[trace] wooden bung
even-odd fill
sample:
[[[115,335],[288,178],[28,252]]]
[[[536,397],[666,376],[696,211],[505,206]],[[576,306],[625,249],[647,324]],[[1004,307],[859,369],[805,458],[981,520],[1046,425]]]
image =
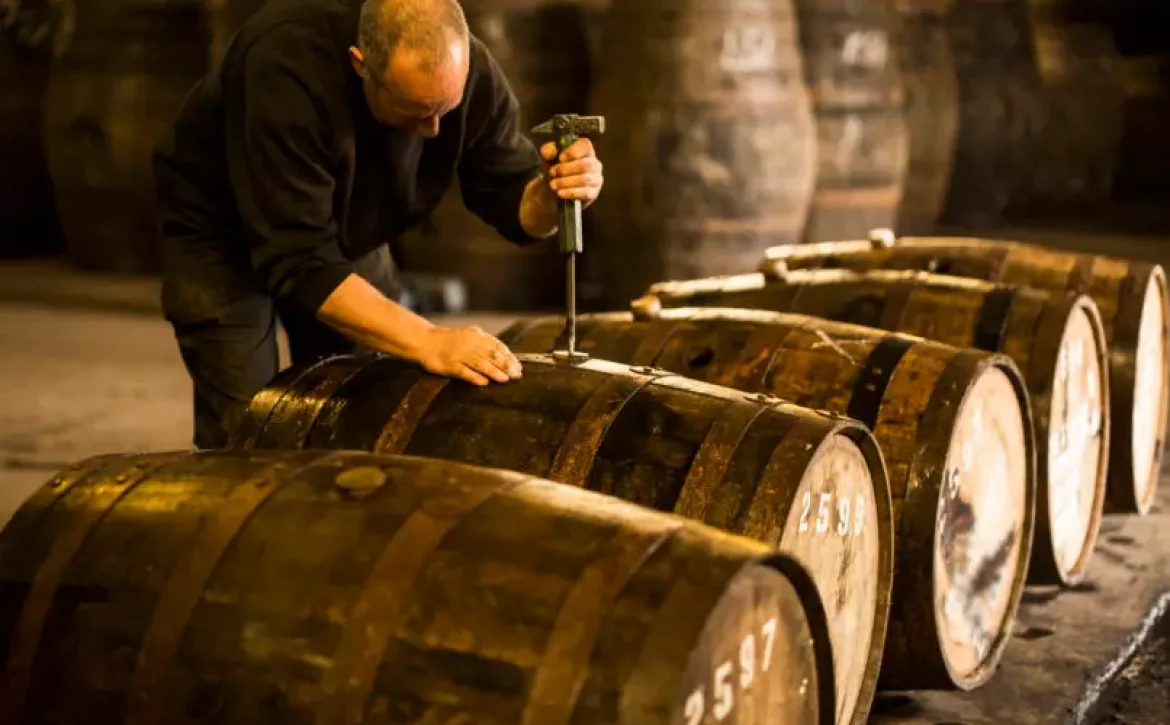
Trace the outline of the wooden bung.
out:
[[[857,421],[647,368],[593,360],[574,366],[545,355],[521,355],[524,376],[505,385],[480,387],[426,373],[416,366],[386,357],[336,357],[310,367],[288,369],[257,395],[233,436],[233,445],[246,449],[351,449],[424,456],[513,470],[608,494],[754,538],[795,556],[811,571],[826,604],[836,669],[838,723],[864,723],[872,700],[887,626],[893,558],[892,517],[886,468],[873,436]]]
[[[762,274],[656,285],[655,291],[662,306],[719,306],[792,312],[916,335],[959,347],[1005,353],[1018,365],[1027,384],[1037,442],[1037,545],[1033,546],[1029,582],[1071,585],[1081,581],[1092,555],[1101,522],[1107,468],[1109,379],[1105,371],[1107,344],[1096,305],[1086,296],[1055,297],[1032,290],[922,272],[884,271],[804,270],[769,279]]]
[[[579,320],[579,347],[593,356],[640,365],[651,365],[707,382],[780,397],[810,407],[852,416],[872,428],[888,465],[894,510],[896,562],[890,621],[879,686],[884,689],[974,688],[992,676],[1009,636],[1022,591],[1034,528],[1034,443],[1026,389],[1017,367],[1006,356],[957,348],[919,338],[799,315],[729,308],[672,309],[587,315]],[[515,351],[530,352],[561,348],[562,319],[547,317],[514,324],[499,337]]]
[[[703,722],[832,724],[833,682],[825,616],[810,576],[796,561],[754,541],[605,497],[515,473],[420,458],[349,452],[208,452],[102,456],[79,461],[35,493],[0,534],[0,578],[6,598],[0,621],[5,640],[0,722],[150,722],[324,723],[482,723],[486,725],[565,725],[574,722],[670,725]]]
[[[1018,242],[971,238],[890,238],[875,243],[864,241],[773,248],[768,251],[769,267],[782,263],[789,269],[819,268],[920,270],[1035,288],[1059,295],[1069,293],[1090,295],[1099,308],[1109,347],[1110,409],[1111,424],[1107,512],[1148,514],[1156,498],[1170,398],[1170,334],[1166,275],[1161,265],[1100,255],[1076,254]]]

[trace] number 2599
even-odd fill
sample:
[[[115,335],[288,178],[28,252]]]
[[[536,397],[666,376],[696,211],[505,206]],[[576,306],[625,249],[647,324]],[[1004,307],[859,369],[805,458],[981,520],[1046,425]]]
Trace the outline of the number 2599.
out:
[[[864,527],[866,515],[866,498],[862,495],[857,495],[854,502],[847,496],[839,496],[829,492],[821,492],[815,495],[810,491],[805,491],[801,499],[801,513],[797,531],[802,534],[811,530],[818,534],[824,534],[832,531],[842,537],[860,535]]]
[[[755,633],[749,633],[740,643],[738,651],[738,678],[733,678],[736,663],[729,661],[722,662],[715,670],[712,677],[713,702],[709,711],[717,722],[727,718],[734,708],[735,703],[734,684],[738,684],[741,692],[750,688],[757,674],[756,665],[757,657]],[[706,686],[700,685],[688,697],[683,708],[687,725],[700,725],[707,711]],[[772,618],[761,626],[761,635],[763,642],[759,674],[769,671],[777,624],[777,618]]]

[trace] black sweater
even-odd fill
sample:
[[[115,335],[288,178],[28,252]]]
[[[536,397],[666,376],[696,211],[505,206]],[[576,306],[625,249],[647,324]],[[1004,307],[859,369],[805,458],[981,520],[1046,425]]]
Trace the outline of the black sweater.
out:
[[[518,209],[524,188],[542,166],[538,153],[519,125],[518,105],[497,63],[479,41],[472,37],[468,79],[462,103],[441,119],[439,136],[429,139],[380,125],[371,115],[346,52],[355,42],[360,0],[293,0],[269,4],[245,24],[226,51],[223,60],[187,95],[173,132],[154,157],[164,247],[164,304],[172,308],[192,299],[230,301],[242,286],[253,286],[274,298],[314,312],[352,270],[351,263],[420,221],[432,210],[457,175],[465,206],[514,243],[535,241],[519,226]],[[195,310],[167,310],[187,317]]]

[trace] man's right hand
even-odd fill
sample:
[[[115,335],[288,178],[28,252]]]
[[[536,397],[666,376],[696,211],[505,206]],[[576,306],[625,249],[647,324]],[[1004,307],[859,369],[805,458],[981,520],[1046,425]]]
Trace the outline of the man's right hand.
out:
[[[427,371],[435,374],[459,378],[478,386],[487,386],[490,379],[502,384],[522,376],[522,370],[519,360],[503,343],[475,325],[453,328],[434,327],[426,331],[419,347],[414,356]]]
[[[441,328],[387,298],[360,276],[351,273],[330,295],[317,313],[320,319],[352,340],[378,351],[417,362],[431,373],[461,379],[479,386],[487,386],[491,380],[502,383],[522,377],[521,364],[502,342],[475,326]]]

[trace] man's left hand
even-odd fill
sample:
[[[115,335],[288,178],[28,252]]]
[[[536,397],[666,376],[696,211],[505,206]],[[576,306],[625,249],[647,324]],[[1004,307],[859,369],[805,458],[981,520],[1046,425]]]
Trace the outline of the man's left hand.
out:
[[[596,156],[593,145],[588,138],[579,138],[558,156],[555,144],[551,142],[544,144],[540,149],[540,153],[546,161],[552,164],[548,173],[550,187],[560,199],[575,199],[583,202],[583,206],[588,207],[600,194],[603,184],[602,164]]]

